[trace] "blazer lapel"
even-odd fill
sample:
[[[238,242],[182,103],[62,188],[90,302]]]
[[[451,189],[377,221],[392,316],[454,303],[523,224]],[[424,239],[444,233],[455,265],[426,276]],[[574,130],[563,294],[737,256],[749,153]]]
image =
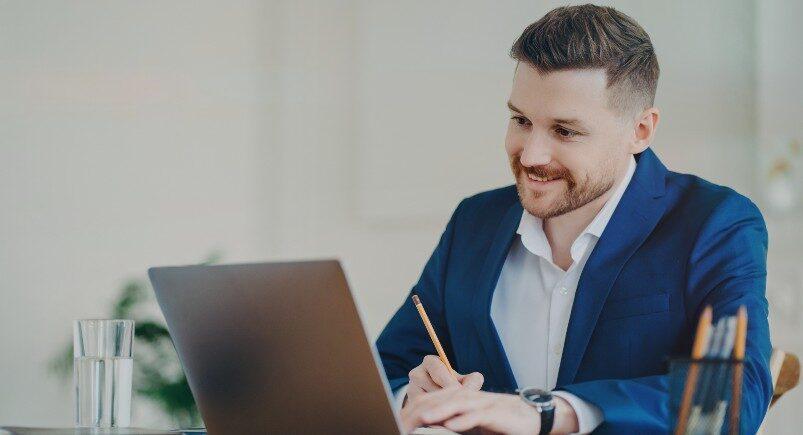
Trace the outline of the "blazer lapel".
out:
[[[492,383],[486,382],[491,388],[506,390],[513,390],[516,384],[514,377],[497,332],[490,316],[491,299],[503,265],[512,242],[523,211],[521,204],[517,200],[502,218],[494,236],[489,250],[480,272],[478,286],[472,301],[472,315],[481,345],[488,359],[489,374],[494,378]]]
[[[590,256],[581,275],[571,312],[557,383],[559,387],[573,382],[605,301],[616,279],[624,265],[638,248],[644,242],[664,213],[665,203],[659,199],[664,195],[664,181],[667,170],[649,148],[637,157],[637,167],[632,179],[602,235]]]

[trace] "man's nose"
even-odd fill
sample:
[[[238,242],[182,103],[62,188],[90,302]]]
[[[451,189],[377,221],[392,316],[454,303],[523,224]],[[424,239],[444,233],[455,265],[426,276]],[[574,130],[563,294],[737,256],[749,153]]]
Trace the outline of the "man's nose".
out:
[[[526,167],[543,166],[548,165],[552,159],[552,153],[551,146],[544,140],[546,139],[536,133],[532,133],[524,145],[520,159],[522,165]]]

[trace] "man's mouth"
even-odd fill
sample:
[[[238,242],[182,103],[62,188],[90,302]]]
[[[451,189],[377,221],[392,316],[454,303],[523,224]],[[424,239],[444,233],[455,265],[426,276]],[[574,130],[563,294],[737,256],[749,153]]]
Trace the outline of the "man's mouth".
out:
[[[533,174],[528,173],[527,175],[530,180],[540,182],[547,182],[557,180],[561,178],[562,177],[540,177]]]

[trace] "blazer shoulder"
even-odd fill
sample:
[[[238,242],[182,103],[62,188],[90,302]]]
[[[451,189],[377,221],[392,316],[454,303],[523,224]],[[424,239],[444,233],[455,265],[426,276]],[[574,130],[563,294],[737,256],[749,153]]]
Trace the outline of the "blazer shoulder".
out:
[[[674,193],[676,197],[673,208],[677,209],[686,218],[693,218],[700,223],[710,220],[714,216],[722,215],[729,220],[740,220],[747,217],[763,219],[761,212],[754,202],[744,195],[729,187],[714,183],[694,175],[671,172],[667,174],[667,190]]]
[[[481,192],[465,198],[458,207],[459,220],[463,221],[467,219],[472,220],[479,218],[491,218],[503,216],[509,209],[513,205],[519,200],[515,184],[491,190]]]

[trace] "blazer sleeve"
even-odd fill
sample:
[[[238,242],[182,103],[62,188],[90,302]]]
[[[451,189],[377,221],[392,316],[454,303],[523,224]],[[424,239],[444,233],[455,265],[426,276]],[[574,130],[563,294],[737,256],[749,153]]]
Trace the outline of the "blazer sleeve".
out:
[[[696,322],[705,305],[712,305],[715,319],[725,315],[734,315],[741,304],[747,308],[748,323],[742,392],[741,433],[756,433],[768,408],[773,389],[769,367],[771,348],[768,321],[768,305],[765,297],[766,275],[767,231],[762,216],[753,203],[743,196],[733,193],[719,204],[709,216],[700,231],[689,259],[687,284],[684,303],[687,315]],[[669,413],[668,375],[659,375],[625,380],[598,380],[566,385],[561,388],[599,407],[605,417],[599,432],[622,433],[667,433],[672,426]]]
[[[444,295],[443,291],[456,220],[463,203],[460,203],[450,219],[434,251],[427,262],[418,281],[413,287],[377,339],[376,346],[391,388],[394,393],[402,386],[409,382],[408,373],[420,364],[425,356],[436,352],[416,309],[410,299],[411,294],[417,294],[425,308],[438,337],[442,343],[450,361],[454,361],[450,339],[445,323],[444,308]]]

